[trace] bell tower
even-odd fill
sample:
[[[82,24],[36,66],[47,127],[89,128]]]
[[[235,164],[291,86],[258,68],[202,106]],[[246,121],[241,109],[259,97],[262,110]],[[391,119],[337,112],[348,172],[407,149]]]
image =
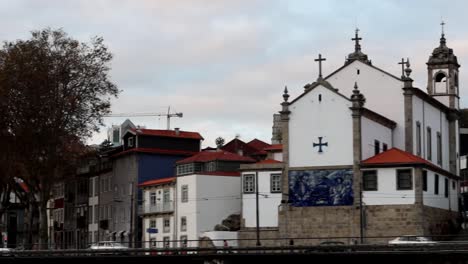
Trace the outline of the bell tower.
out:
[[[459,69],[460,65],[458,64],[457,57],[454,55],[453,50],[447,47],[444,31],[445,22],[441,22],[442,30],[439,47],[435,48],[429,58],[427,63],[428,69],[428,84],[427,88],[428,94],[447,106],[453,109],[459,109]]]

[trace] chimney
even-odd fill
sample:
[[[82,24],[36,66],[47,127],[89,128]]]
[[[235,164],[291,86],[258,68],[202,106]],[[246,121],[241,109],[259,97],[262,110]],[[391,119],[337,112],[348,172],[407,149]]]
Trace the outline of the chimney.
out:
[[[174,128],[176,136],[177,134],[177,137],[180,133],[180,129],[178,128]]]

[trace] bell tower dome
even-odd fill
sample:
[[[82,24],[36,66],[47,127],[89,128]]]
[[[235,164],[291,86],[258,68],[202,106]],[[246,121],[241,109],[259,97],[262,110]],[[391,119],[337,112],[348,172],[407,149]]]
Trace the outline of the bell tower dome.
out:
[[[434,49],[427,62],[428,70],[428,84],[427,88],[428,94],[447,106],[453,109],[459,109],[459,69],[460,65],[458,64],[457,57],[454,55],[453,50],[447,47],[444,31],[444,22],[441,23],[442,28],[442,32],[440,40],[440,45]]]

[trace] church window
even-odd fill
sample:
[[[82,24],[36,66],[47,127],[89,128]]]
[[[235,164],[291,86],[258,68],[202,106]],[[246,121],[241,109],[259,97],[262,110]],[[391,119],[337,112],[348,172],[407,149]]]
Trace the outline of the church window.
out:
[[[388,150],[388,145],[385,143],[383,143],[382,146],[382,151],[384,152]]]
[[[322,95],[320,94],[319,93],[318,98],[319,102],[323,101],[322,100]]]
[[[446,82],[446,76],[445,74],[441,72],[442,73],[438,73],[436,76],[436,82]]]
[[[270,176],[271,182],[270,180],[271,188],[271,193],[277,193],[281,192],[281,174],[271,174]]]
[[[181,202],[185,203],[188,202],[188,185],[182,185],[181,190]]]
[[[357,75],[361,74],[360,73],[360,69],[357,69]]]
[[[419,121],[416,124],[416,152],[419,157],[421,154],[421,125]]]
[[[441,135],[439,131],[437,134],[437,163],[440,165],[442,165],[442,148]]]
[[[363,190],[366,191],[377,191],[377,171],[375,170],[369,170],[367,171],[363,171]]]
[[[432,143],[431,128],[429,127],[427,127],[427,158],[428,160],[432,160]]]
[[[244,193],[253,193],[255,190],[255,179],[253,174],[246,174],[248,175],[243,175],[243,189]]]
[[[435,88],[435,92],[438,93],[446,93],[447,91],[447,79],[445,73],[441,72],[440,72],[435,75],[435,84],[434,82]]]
[[[435,195],[439,194],[439,175],[437,174],[435,174],[434,183],[434,194],[437,194]]]
[[[427,191],[427,172],[428,171],[424,170],[422,172],[423,188],[423,191]]]
[[[445,178],[444,185],[444,195],[447,199],[448,196],[449,188],[449,182],[447,178]]]
[[[375,140],[374,143],[374,155],[375,155],[379,154],[380,150],[380,142],[377,140]]]
[[[398,170],[397,171],[397,190],[411,190],[412,188],[412,170],[410,169],[400,169]]]

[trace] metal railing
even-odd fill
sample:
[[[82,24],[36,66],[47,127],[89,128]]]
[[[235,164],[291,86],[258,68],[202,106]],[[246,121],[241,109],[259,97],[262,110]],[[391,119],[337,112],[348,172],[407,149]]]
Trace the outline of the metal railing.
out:
[[[149,204],[146,204],[144,207],[143,213],[157,213],[170,212],[174,211],[174,203],[172,202],[167,202],[163,203],[157,203],[153,205]]]

